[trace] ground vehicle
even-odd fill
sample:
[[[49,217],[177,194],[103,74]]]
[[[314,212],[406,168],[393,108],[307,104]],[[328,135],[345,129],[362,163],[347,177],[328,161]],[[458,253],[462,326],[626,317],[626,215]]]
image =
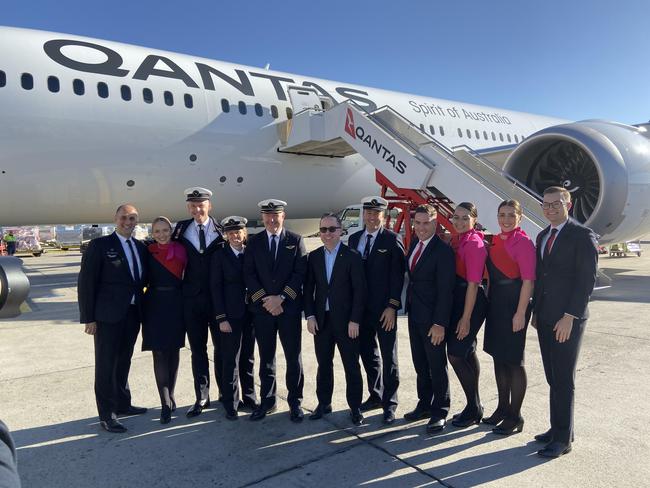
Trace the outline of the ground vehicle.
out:
[[[70,248],[79,246],[82,240],[82,225],[60,225],[56,227],[56,246],[63,250],[67,250]]]
[[[628,241],[630,242],[618,243],[612,244],[609,249],[609,253],[610,257],[626,257],[628,253],[631,254],[635,254],[640,257],[642,250],[639,241]]]
[[[16,254],[31,254],[37,257],[41,256],[43,252],[43,249],[40,243],[39,236],[39,228],[36,226],[27,226],[19,227],[7,226],[2,229],[2,235],[11,230],[16,238]]]
[[[338,213],[342,223],[343,232],[342,239],[343,242],[347,242],[350,235],[362,229],[364,225],[362,216],[363,206],[362,204],[353,204],[346,207]],[[400,210],[396,208],[392,208],[387,213],[387,217],[392,223],[396,219],[400,212]],[[404,230],[402,230],[403,235]]]

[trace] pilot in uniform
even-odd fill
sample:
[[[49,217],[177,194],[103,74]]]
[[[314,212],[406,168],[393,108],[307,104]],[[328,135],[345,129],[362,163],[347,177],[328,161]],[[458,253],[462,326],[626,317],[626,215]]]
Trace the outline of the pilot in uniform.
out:
[[[388,201],[378,196],[370,196],[362,199],[364,223],[364,229],[351,235],[348,242],[350,248],[357,250],[362,257],[368,289],[368,293],[360,329],[360,353],[367,376],[369,397],[361,406],[362,411],[383,407],[383,423],[392,424],[395,420],[395,410],[397,406],[397,391],[399,384],[396,315],[401,306],[401,295],[404,282],[405,268],[405,254],[401,236],[382,226]]]
[[[187,412],[188,418],[200,415],[203,409],[210,405],[209,389],[210,383],[209,366],[207,350],[208,329],[211,335],[214,351],[215,374],[217,385],[220,389],[222,363],[219,350],[220,346],[219,328],[213,310],[210,289],[210,261],[213,254],[224,242],[219,225],[210,215],[212,191],[199,187],[193,187],[185,190],[188,211],[193,218],[177,222],[172,239],[183,244],[187,252],[187,263],[183,280],[183,296],[184,320],[191,351],[193,376],[196,399],[195,403]]]
[[[252,421],[260,420],[276,409],[276,371],[275,362],[276,344],[278,334],[285,354],[287,369],[286,378],[291,421],[301,422],[304,416],[301,406],[304,382],[304,376],[301,358],[301,328],[302,288],[307,268],[307,255],[302,237],[283,228],[286,202],[274,199],[267,199],[258,203],[266,229],[250,238],[244,256],[244,276],[251,302],[254,328],[260,356],[261,405],[251,416]]]

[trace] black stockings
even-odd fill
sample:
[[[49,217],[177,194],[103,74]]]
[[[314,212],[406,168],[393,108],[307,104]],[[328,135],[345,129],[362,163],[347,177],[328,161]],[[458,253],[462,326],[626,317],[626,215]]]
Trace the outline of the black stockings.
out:
[[[524,398],[527,386],[527,375],[524,366],[505,363],[495,360],[494,365],[498,394],[498,405],[495,414],[516,419],[520,417],[521,408]]]
[[[460,382],[467,399],[467,405],[463,411],[473,415],[479,412],[481,406],[478,383],[479,385],[480,366],[476,353],[472,350],[466,357],[462,357],[450,355],[449,360]]]
[[[155,378],[162,406],[166,406],[173,410],[175,406],[174,391],[176,382],[179,364],[179,349],[174,350],[158,351],[153,351],[153,361]]]

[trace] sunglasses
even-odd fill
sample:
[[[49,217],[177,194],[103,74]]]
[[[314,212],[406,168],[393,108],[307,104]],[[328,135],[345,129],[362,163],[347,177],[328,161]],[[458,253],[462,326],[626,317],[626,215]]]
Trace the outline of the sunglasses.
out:
[[[333,226],[329,226],[331,227],[319,227],[320,233],[324,233],[323,234],[327,232],[333,233],[342,227]]]

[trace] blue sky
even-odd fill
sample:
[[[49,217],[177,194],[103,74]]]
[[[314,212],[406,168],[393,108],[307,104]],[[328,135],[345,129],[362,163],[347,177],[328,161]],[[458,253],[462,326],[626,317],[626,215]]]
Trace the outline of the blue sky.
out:
[[[0,13],[0,25],[50,30],[118,41],[261,67],[270,62],[273,69],[358,84],[573,119],[604,118],[632,124],[650,120],[650,54],[650,3],[646,0],[574,0],[534,2],[504,0],[455,2],[427,1],[315,1],[306,0],[221,2],[217,0],[157,1],[146,0],[126,1],[38,0],[6,3]]]

